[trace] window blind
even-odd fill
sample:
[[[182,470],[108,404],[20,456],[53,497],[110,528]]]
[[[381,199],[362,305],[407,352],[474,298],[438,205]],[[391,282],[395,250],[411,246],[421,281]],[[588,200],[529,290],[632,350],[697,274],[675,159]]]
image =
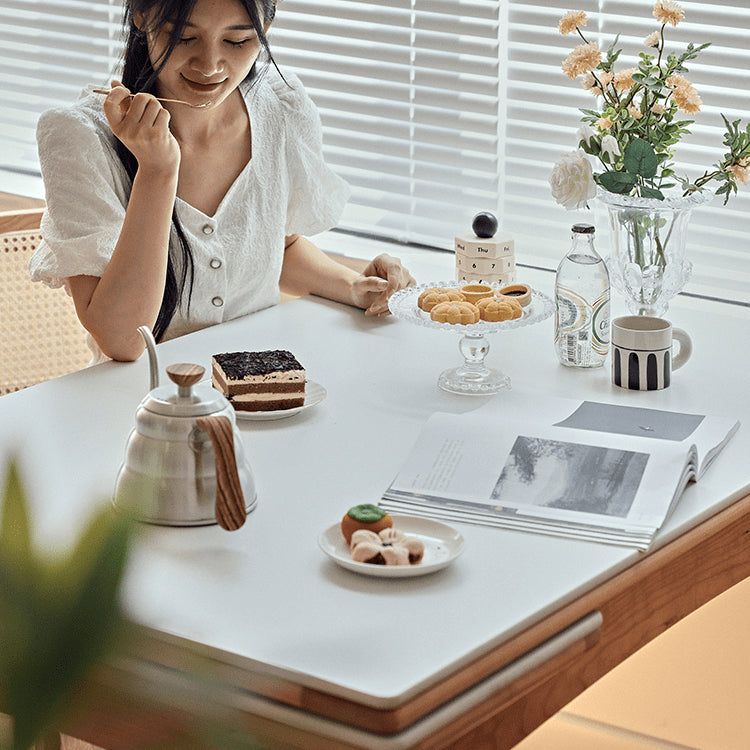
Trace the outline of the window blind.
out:
[[[579,108],[591,106],[593,97],[561,72],[560,64],[577,41],[559,34],[556,23],[565,11],[581,8],[588,13],[587,35],[605,47],[619,33],[623,67],[635,64],[645,36],[659,26],[652,14],[653,0],[514,0],[282,0],[269,37],[278,62],[299,74],[322,114],[326,159],[354,188],[340,225],[343,229],[446,249],[479,209],[497,212],[503,228],[517,236],[517,262],[554,268],[569,242],[569,226],[577,220],[595,220],[600,251],[607,253],[607,211],[593,200],[590,211],[566,211],[552,200],[547,178],[557,158],[575,148],[575,134],[580,122]],[[120,56],[121,0],[6,0],[0,6],[0,128],[0,168],[38,175],[34,130],[37,117],[45,108],[73,101],[88,82],[106,83]],[[731,119],[750,120],[750,88],[747,84],[750,52],[746,44],[750,12],[743,0],[681,0],[686,18],[675,28],[667,27],[668,46],[680,52],[688,41],[713,43],[690,67],[689,77],[705,102],[691,131],[677,152],[679,170],[695,178],[723,156],[721,112]],[[695,270],[687,291],[750,302],[750,281],[745,260],[750,244],[750,189],[741,189],[725,208],[719,199],[693,212],[689,252]]]
[[[457,229],[468,227],[475,212],[497,206],[500,174],[499,117],[499,4],[493,0],[329,0],[283,0],[269,36],[277,62],[297,72],[319,108],[324,127],[327,160],[350,184],[354,192],[342,219],[343,227],[408,241],[448,248]]]
[[[36,120],[44,109],[73,102],[88,83],[106,83],[120,51],[119,41],[122,7],[118,0],[4,0],[0,5],[0,68],[4,72],[0,78],[0,125],[3,131],[0,146],[0,168],[24,174],[39,174],[35,136]]]

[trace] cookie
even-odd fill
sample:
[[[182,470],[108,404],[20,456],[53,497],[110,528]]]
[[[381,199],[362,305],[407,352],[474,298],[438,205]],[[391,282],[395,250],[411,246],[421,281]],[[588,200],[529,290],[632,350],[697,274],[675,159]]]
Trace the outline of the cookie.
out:
[[[492,322],[506,321],[522,317],[522,309],[520,303],[513,298],[492,297],[480,300],[477,306],[480,312],[480,318],[485,321]]]
[[[460,291],[466,300],[476,305],[480,299],[487,298],[494,296],[494,292],[492,288],[485,284],[468,284],[460,287]]]
[[[436,305],[442,302],[459,301],[463,301],[466,297],[457,289],[436,287],[425,290],[418,298],[418,307],[426,312],[430,312]]]
[[[430,315],[432,320],[440,322],[446,322],[452,324],[469,324],[478,322],[479,318],[479,310],[476,305],[466,301],[456,301],[454,302],[443,302],[435,306],[431,311]]]

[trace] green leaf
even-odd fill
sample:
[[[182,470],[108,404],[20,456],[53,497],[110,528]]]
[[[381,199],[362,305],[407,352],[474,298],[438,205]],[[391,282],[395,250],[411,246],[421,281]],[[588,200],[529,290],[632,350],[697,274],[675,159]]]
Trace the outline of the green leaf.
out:
[[[625,169],[630,173],[649,179],[655,176],[658,166],[658,160],[652,146],[646,141],[639,138],[630,142],[626,148],[623,156]]]
[[[36,553],[31,544],[26,495],[14,463],[8,469],[0,529],[0,686],[0,704],[6,712],[14,717],[12,747],[16,750],[26,750],[51,726],[55,726],[74,698],[78,682],[109,647],[122,622],[118,597],[133,525],[132,520],[114,512],[109,503],[102,503],[102,508],[89,523],[69,555],[56,562]]]
[[[645,186],[641,186],[640,189],[641,197],[647,198],[651,198],[663,200],[664,196],[662,192],[658,189]]]
[[[613,193],[624,194],[628,193],[637,182],[637,176],[626,172],[604,172],[599,177],[598,182],[607,190]]]

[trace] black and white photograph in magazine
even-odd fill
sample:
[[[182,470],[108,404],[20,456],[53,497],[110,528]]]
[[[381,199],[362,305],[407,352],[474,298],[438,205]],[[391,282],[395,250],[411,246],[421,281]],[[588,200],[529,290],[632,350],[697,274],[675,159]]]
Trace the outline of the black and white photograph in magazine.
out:
[[[631,508],[649,458],[649,454],[518,435],[492,493],[492,498],[500,504],[529,505],[626,518]]]

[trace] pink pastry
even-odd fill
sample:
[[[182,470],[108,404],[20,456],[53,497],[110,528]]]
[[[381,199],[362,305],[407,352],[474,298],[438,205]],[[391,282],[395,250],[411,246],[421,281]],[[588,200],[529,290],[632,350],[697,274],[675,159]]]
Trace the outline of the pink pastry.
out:
[[[420,563],[424,554],[424,545],[418,538],[409,536],[394,528],[386,528],[377,533],[367,530],[357,530],[352,534],[350,546],[351,550],[351,556],[354,561],[376,564],[395,565],[404,565]]]

